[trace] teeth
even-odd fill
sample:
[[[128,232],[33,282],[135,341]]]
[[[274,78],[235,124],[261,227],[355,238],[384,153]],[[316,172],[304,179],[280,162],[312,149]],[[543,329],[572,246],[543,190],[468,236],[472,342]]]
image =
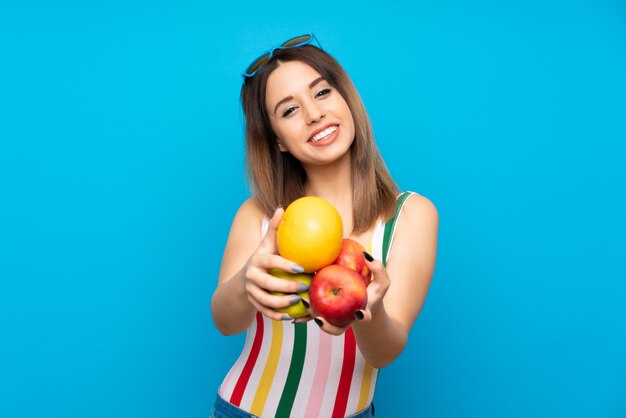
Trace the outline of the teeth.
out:
[[[336,131],[337,127],[338,126],[332,126],[322,131],[315,135],[312,139],[313,142],[316,142],[325,137]]]

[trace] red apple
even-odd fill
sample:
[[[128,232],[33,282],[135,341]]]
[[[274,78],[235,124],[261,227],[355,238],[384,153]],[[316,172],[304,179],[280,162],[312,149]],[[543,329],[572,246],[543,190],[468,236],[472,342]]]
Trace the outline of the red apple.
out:
[[[333,264],[320,269],[313,278],[309,290],[310,304],[315,313],[319,315],[335,326],[342,327],[348,326],[354,318],[354,315],[357,310],[365,308],[367,303],[367,292],[361,276],[353,270],[347,268],[342,266]]]
[[[348,238],[344,238],[342,244],[338,257],[333,264],[339,265],[355,271],[361,275],[365,286],[368,286],[371,280],[371,273],[366,264],[363,252],[366,249],[358,242]]]

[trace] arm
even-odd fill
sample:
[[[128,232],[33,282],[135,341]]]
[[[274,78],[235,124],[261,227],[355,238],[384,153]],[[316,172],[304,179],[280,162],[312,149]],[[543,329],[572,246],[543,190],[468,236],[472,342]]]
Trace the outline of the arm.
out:
[[[285,293],[297,293],[298,282],[276,278],[268,274],[270,268],[280,268],[286,271],[292,271],[295,264],[278,256],[275,243],[276,228],[283,213],[282,209],[276,211],[270,223],[270,228],[263,240],[260,235],[261,223],[264,215],[253,199],[249,199],[241,206],[234,219],[224,253],[218,279],[218,286],[212,297],[211,306],[213,321],[220,332],[225,335],[237,334],[246,330],[251,324],[257,311],[273,319],[291,319],[273,309],[290,306],[290,296],[272,296],[269,291],[277,291]]]
[[[438,228],[438,214],[434,205],[425,197],[412,195],[408,199],[398,221],[398,226],[389,258],[386,270],[380,261],[376,260],[367,263],[375,278],[368,287],[368,305],[363,312],[363,319],[352,322],[357,345],[367,361],[374,367],[381,368],[390,364],[403,350],[407,342],[409,332],[423,305],[430,285],[435,266]],[[335,335],[346,330],[333,327],[322,319],[322,329]]]
[[[353,326],[357,343],[365,358],[375,367],[383,367],[391,363],[403,350],[407,342],[408,335],[425,301],[430,285],[435,266],[437,245],[438,225],[438,214],[434,205],[426,197],[411,195],[407,201],[398,221],[398,227],[387,265],[386,273],[380,261],[368,263],[375,276],[387,276],[391,278],[389,287],[379,306],[374,306],[370,313],[371,317],[370,321],[354,321]]]

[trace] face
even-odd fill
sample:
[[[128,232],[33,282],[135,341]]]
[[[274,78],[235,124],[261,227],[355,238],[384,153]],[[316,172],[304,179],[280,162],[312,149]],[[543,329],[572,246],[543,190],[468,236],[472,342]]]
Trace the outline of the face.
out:
[[[333,87],[312,67],[299,61],[282,62],[269,76],[267,82],[265,104],[273,130],[277,136],[278,147],[284,152],[289,152],[302,162],[303,166],[328,164],[349,155],[348,151],[354,139],[355,131],[353,118],[347,103],[337,90]]]

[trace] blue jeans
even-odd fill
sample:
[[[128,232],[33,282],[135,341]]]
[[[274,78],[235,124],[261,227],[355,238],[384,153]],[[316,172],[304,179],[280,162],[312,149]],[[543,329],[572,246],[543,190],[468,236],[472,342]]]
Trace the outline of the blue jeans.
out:
[[[211,418],[256,418],[257,416],[244,411],[224,400],[218,395],[212,411]],[[374,418],[374,405],[372,404],[364,410],[356,414],[349,416],[349,418]]]

